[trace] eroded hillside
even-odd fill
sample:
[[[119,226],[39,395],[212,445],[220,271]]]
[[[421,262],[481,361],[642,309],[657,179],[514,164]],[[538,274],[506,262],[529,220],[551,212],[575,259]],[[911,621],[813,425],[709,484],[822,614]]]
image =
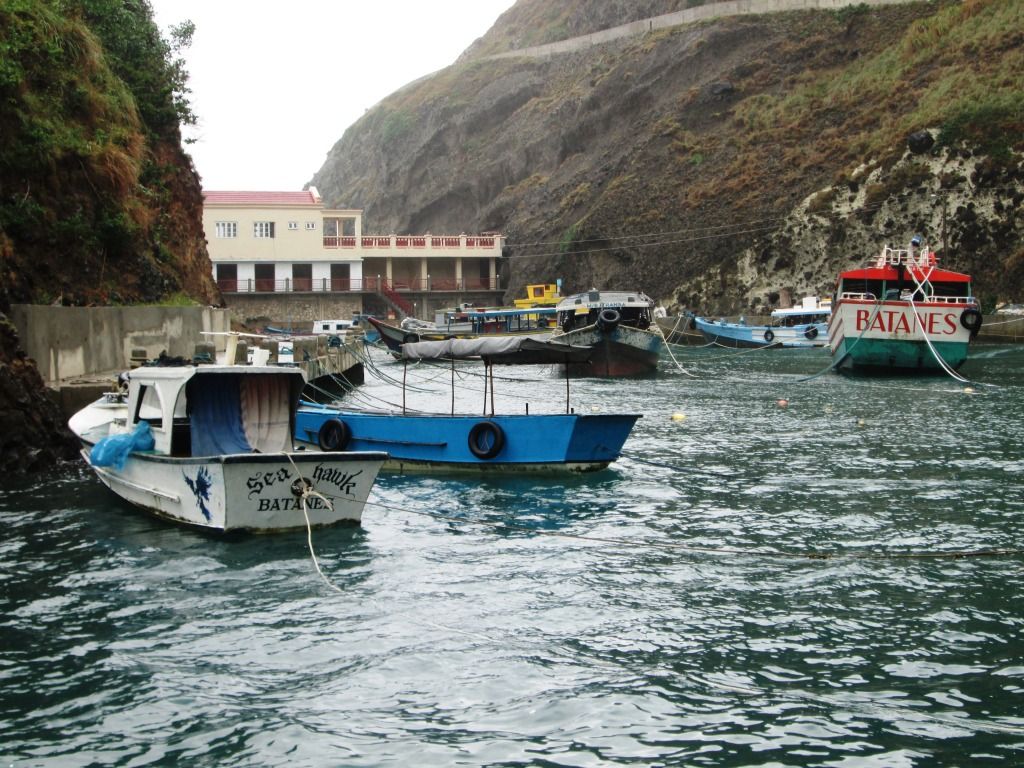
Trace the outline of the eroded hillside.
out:
[[[345,133],[313,180],[330,204],[364,208],[373,230],[403,232],[500,230],[508,236],[510,295],[524,284],[562,278],[570,291],[595,285],[641,288],[665,303],[715,311],[762,306],[784,293],[828,292],[838,265],[861,261],[887,240],[902,241],[921,229],[936,247],[943,202],[947,256],[961,268],[977,272],[980,291],[992,302],[1022,295],[1020,216],[1024,98],[1018,79],[1024,68],[1024,3],[979,0],[732,17],[667,29],[563,55],[540,58],[480,58],[517,41],[532,45],[558,37],[551,27],[522,40],[523,19],[554,19],[574,35],[635,19],[616,5],[576,2],[548,3],[542,16],[537,2],[522,0],[455,65],[390,95]],[[827,236],[805,239],[791,229],[815,196],[814,220]],[[928,129],[935,142],[916,163],[905,160],[908,135]],[[654,14],[675,10],[678,3],[649,3]],[[987,202],[970,204],[983,185]],[[956,159],[971,159],[969,170],[958,169]]]

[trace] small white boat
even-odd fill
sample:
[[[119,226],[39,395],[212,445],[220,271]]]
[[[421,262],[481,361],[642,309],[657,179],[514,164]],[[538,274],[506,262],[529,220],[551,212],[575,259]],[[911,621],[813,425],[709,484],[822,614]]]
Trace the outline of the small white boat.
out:
[[[293,447],[295,412],[305,379],[300,369],[274,366],[177,365],[139,367],[128,373],[127,389],[106,395],[73,415],[68,424],[83,444],[82,455],[91,464],[100,480],[123,499],[160,517],[191,526],[216,531],[276,532],[345,522],[358,523],[368,494],[387,455],[382,452],[307,452]]]
[[[743,320],[735,324],[723,321],[713,321],[700,317],[693,318],[694,325],[707,341],[730,347],[819,347],[827,345],[828,325],[832,312],[831,301],[827,299],[819,301],[817,297],[804,297],[799,306],[771,311],[771,325],[749,325]]]

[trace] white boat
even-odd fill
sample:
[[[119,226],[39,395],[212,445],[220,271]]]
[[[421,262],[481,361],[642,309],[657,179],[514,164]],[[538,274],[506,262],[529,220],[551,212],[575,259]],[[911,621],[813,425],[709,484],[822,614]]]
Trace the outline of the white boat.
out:
[[[819,347],[827,345],[828,323],[832,312],[831,301],[827,299],[819,301],[817,297],[804,297],[799,306],[771,311],[771,325],[749,325],[741,318],[740,322],[732,323],[722,320],[714,321],[701,317],[694,317],[693,323],[707,341],[730,347]]]
[[[102,482],[123,499],[162,518],[212,531],[276,532],[345,522],[358,523],[367,497],[387,454],[382,452],[308,452],[293,446],[295,412],[305,380],[300,369],[276,366],[178,365],[140,367],[129,372],[127,388],[103,397],[77,412],[68,423],[83,445],[82,454]]]

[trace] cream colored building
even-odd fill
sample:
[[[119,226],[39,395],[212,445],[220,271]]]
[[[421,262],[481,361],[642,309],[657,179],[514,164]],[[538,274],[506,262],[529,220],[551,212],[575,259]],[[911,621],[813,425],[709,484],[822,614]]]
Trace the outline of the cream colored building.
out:
[[[315,187],[303,192],[251,192],[205,191],[203,223],[215,277],[224,295],[258,293],[358,293],[380,296],[410,315],[414,300],[424,309],[429,303],[422,294],[480,292],[501,292],[499,265],[503,244],[501,235],[491,233],[480,235],[369,235],[363,233],[361,209],[326,209]]]

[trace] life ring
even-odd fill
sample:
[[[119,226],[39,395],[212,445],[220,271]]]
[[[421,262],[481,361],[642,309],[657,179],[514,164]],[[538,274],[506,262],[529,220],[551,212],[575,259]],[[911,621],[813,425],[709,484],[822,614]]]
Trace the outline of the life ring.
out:
[[[819,331],[817,327],[813,325],[805,328],[804,335],[808,340],[812,340],[818,337]]]
[[[406,333],[403,337],[403,344],[408,343],[418,343],[419,339],[418,335],[411,333]]]
[[[498,455],[502,450],[505,444],[505,435],[503,430],[497,423],[490,421],[482,421],[475,424],[471,429],[468,436],[468,446],[472,454],[480,459],[491,459]]]
[[[971,333],[971,338],[974,338],[979,332],[983,322],[983,318],[981,313],[977,308],[969,307],[963,311],[960,317],[960,324]]]
[[[764,340],[769,343],[773,342],[775,335],[771,329],[767,329],[764,333]]]
[[[322,424],[319,430],[317,439],[320,449],[324,451],[341,451],[346,448],[351,438],[351,432],[348,426],[342,421],[338,419],[329,419]]]
[[[621,316],[617,309],[609,308],[604,308],[599,314],[597,324],[599,329],[606,332],[614,330],[621,320]]]

